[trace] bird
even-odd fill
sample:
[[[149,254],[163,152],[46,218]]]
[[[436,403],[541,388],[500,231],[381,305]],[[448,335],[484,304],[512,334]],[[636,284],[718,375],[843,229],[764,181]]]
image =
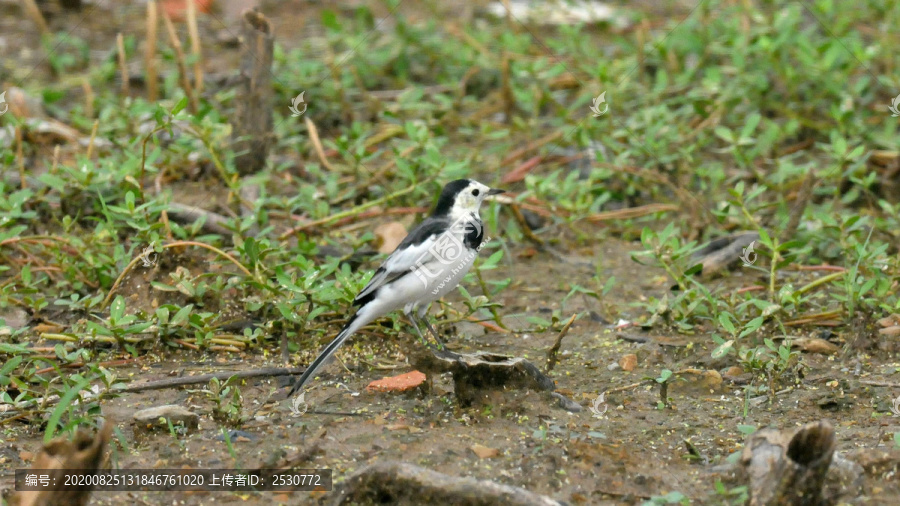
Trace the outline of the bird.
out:
[[[484,240],[483,225],[479,212],[481,205],[487,197],[504,193],[501,189],[491,188],[473,179],[459,179],[446,183],[431,214],[413,228],[377,270],[351,304],[358,309],[334,339],[325,347],[294,384],[288,395],[292,396],[312,379],[318,370],[327,363],[342,344],[361,328],[374,320],[401,308],[414,327],[421,342],[430,348],[418,325],[422,319],[441,350],[444,346],[433,326],[424,318],[430,304],[455,289],[472,266]]]

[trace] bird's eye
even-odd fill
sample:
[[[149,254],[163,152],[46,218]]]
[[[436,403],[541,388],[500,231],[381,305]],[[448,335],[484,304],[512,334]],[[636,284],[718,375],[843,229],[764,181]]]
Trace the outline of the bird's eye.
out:
[[[472,195],[477,197],[479,195],[480,191],[478,189],[474,189],[472,192]]]

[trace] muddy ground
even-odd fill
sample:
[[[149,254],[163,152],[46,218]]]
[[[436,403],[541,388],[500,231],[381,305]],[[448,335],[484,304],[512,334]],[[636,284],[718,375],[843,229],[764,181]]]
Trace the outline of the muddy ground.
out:
[[[310,457],[301,467],[332,468],[336,481],[375,461],[399,460],[457,476],[469,476],[517,486],[575,504],[637,504],[653,496],[679,491],[697,504],[725,504],[726,498],[714,495],[716,480],[728,480],[729,474],[716,467],[743,445],[739,425],[790,427],[821,419],[831,420],[837,428],[839,452],[890,447],[893,432],[900,430],[897,417],[872,416],[894,397],[891,389],[864,385],[860,381],[886,381],[899,365],[853,351],[849,342],[837,356],[802,354],[803,379],[778,394],[774,402],[751,400],[745,417],[745,395],[740,380],[685,374],[668,388],[669,406],[660,410],[659,387],[651,383],[608,395],[603,404],[593,402],[600,393],[657,376],[662,369],[726,370],[731,361],[713,362],[706,328],[691,336],[615,328],[605,319],[638,317],[643,310],[628,306],[646,294],[658,294],[668,289],[664,274],[634,263],[627,254],[635,245],[611,239],[575,248],[566,258],[525,248],[513,252],[513,265],[495,275],[513,275],[516,281],[501,298],[510,328],[527,328],[526,315],[548,316],[568,292],[571,282],[594,272],[593,262],[600,262],[604,273],[622,280],[602,303],[575,297],[566,304],[564,315],[593,310],[595,317],[576,320],[562,343],[560,360],[551,373],[559,389],[585,407],[580,413],[568,413],[544,395],[532,391],[488,390],[467,408],[455,401],[450,374],[429,378],[430,392],[411,394],[369,393],[365,387],[370,381],[411,370],[406,357],[421,352],[422,346],[409,332],[398,341],[384,342],[380,336],[360,334],[341,356],[347,371],[335,362],[307,396],[310,412],[295,417],[285,397],[288,378],[248,380],[241,387],[246,422],[233,437],[236,461],[222,439],[221,425],[210,417],[211,405],[204,395],[183,389],[128,394],[102,403],[104,416],[116,423],[129,449],[113,451],[113,459],[121,468],[261,467],[306,453]],[[268,353],[203,355],[180,352],[141,357],[134,366],[117,368],[119,374],[143,382],[185,375],[279,365],[277,343],[270,341]],[[543,368],[557,333],[496,333],[469,322],[444,329],[451,350],[484,351],[525,357]],[[281,504],[315,504],[328,498],[328,493],[105,493],[94,494],[93,504],[211,504],[271,502]],[[177,439],[164,431],[134,440],[131,418],[135,410],[174,402],[202,415],[199,429]],[[5,472],[24,466],[23,452],[38,450],[42,433],[26,427],[6,427],[9,446],[1,450]],[[848,498],[849,504],[895,504],[900,496],[900,485],[894,477],[869,476],[864,497]],[[637,354],[637,368],[627,373],[616,365],[625,354]],[[748,284],[754,279],[737,270],[723,283]],[[497,450],[496,456],[481,458],[472,451],[474,444]],[[621,335],[651,340],[642,344],[620,339]],[[371,354],[373,368],[354,359]]]

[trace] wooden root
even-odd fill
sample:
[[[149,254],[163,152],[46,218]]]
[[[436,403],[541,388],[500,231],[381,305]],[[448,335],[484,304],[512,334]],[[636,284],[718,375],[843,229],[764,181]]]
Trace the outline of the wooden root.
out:
[[[469,477],[455,477],[410,464],[395,462],[380,462],[362,469],[347,479],[339,488],[332,505],[357,504],[390,504],[403,506],[408,505],[435,504],[462,506],[486,506],[491,505],[524,506],[559,506],[564,504],[546,496],[540,495],[521,488],[500,484],[487,480],[480,480]]]
[[[553,391],[556,387],[554,381],[543,373],[534,365],[523,358],[480,352],[472,354],[458,354],[453,352],[434,350],[434,353],[423,353],[413,357],[417,369],[427,373],[452,373],[456,398],[463,405],[470,405],[481,390],[511,388],[517,389],[526,388],[538,391]]]

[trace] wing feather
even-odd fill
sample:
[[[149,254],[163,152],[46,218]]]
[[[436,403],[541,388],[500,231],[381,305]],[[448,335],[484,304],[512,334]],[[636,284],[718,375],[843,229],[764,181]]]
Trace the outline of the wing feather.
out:
[[[437,236],[447,230],[447,220],[430,217],[424,220],[407,235],[394,251],[388,257],[359,294],[355,298],[353,304],[359,306],[363,305],[374,297],[378,289],[410,271],[420,261],[427,261],[425,257],[434,244]]]

